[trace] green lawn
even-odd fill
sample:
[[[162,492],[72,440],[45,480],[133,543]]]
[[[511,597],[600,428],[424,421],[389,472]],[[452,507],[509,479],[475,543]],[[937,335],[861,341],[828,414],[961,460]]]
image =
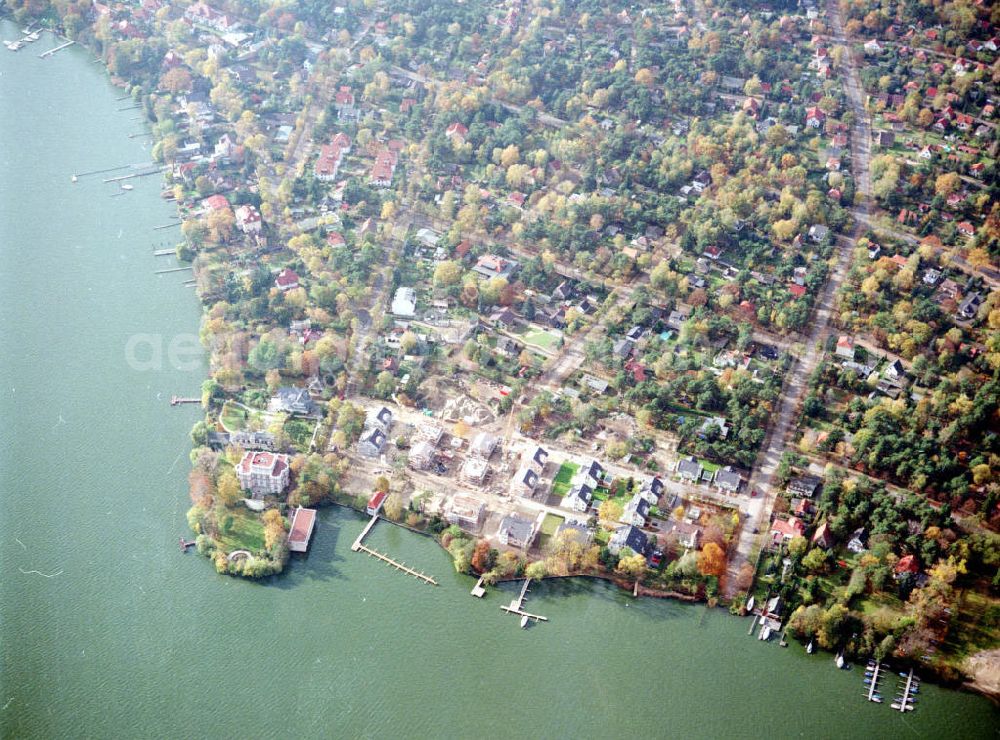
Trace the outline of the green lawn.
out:
[[[315,422],[309,422],[297,419],[289,419],[285,424],[284,428],[295,446],[302,451],[307,451],[311,439]]]
[[[237,431],[245,429],[248,415],[246,410],[227,401],[224,405],[220,415],[220,420],[226,430],[233,431]]]
[[[541,533],[545,535],[554,535],[561,524],[565,523],[565,518],[551,513],[547,513],[544,518],[541,527]]]
[[[554,351],[559,347],[560,338],[552,333],[544,330],[530,329],[523,336],[525,343],[534,345],[548,351]]]
[[[233,518],[227,527],[225,520],[219,521],[219,535],[217,539],[221,548],[227,552],[244,549],[254,552],[262,551],[264,547],[264,528],[256,513],[249,511],[241,505],[227,511],[227,517]]]
[[[579,466],[569,461],[563,463],[553,480],[552,493],[560,497],[564,497],[571,487],[572,478],[578,473]]]

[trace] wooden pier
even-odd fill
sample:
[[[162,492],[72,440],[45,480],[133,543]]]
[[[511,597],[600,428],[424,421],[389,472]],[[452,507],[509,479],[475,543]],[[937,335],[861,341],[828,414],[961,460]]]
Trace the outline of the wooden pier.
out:
[[[914,708],[910,700],[910,696],[914,681],[914,675],[912,667],[907,676],[902,696],[896,703],[892,704],[892,708],[904,713],[907,711],[913,711]]]
[[[162,172],[164,168],[155,168],[134,173],[105,179],[101,182],[107,183],[118,182],[130,179],[135,178],[158,174]]]
[[[162,230],[180,226],[183,223],[179,220],[176,222],[157,226],[153,227],[154,231]]]
[[[480,576],[480,577],[470,593],[473,596],[479,598],[483,598],[486,592],[483,584],[485,576]]]
[[[154,271],[154,274],[163,274],[183,271],[193,269],[192,265],[178,267],[162,269]]]
[[[201,398],[180,397],[175,395],[171,397],[170,402],[170,406],[175,406],[183,404],[201,404]]]
[[[877,684],[882,666],[881,663],[876,662],[872,672],[871,681],[870,685],[868,689],[867,698],[868,701],[875,701],[873,698],[877,692],[878,688]]]
[[[67,47],[75,43],[75,42],[71,40],[63,44],[40,54],[39,53],[39,58],[46,58]]]
[[[155,250],[153,254],[156,256],[169,256],[176,255],[176,249],[162,249],[160,250]]]
[[[356,539],[351,547],[352,551],[361,552],[380,560],[413,577],[426,583],[433,585],[440,585],[433,578],[415,570],[405,565],[405,563],[399,562],[388,556],[364,545],[363,540],[370,532],[379,519],[379,515],[375,514]]]
[[[187,541],[182,536],[179,540],[179,544],[181,552],[186,552],[188,548],[196,545],[196,540]]]
[[[525,580],[518,597],[510,602],[510,605],[501,605],[501,610],[537,621],[547,621],[546,617],[529,613],[522,609],[523,604],[531,579],[529,578]]]

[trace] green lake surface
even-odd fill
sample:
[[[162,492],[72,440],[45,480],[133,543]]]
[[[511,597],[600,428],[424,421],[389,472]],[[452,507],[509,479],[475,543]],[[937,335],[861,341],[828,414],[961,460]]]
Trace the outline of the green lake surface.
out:
[[[101,174],[70,182],[71,174],[150,160],[142,122],[86,51],[74,46],[44,61],[36,55],[58,43],[49,36],[15,54],[0,46],[0,584],[0,736],[13,738],[632,737],[996,738],[999,712],[979,696],[923,685],[917,711],[906,716],[863,700],[861,670],[837,671],[829,654],[808,656],[797,643],[786,649],[747,637],[748,622],[714,609],[632,597],[604,584],[576,579],[535,584],[526,607],[551,621],[525,630],[497,608],[517,589],[513,583],[479,601],[469,595],[472,579],[454,573],[448,557],[433,541],[385,524],[375,527],[370,544],[438,578],[441,587],[427,586],[349,548],[364,519],[341,508],[323,509],[308,557],[295,556],[287,574],[260,584],[216,575],[210,561],[178,550],[178,536],[186,535],[188,431],[201,412],[195,407],[169,407],[171,394],[196,395],[206,371],[203,358],[170,357],[169,347],[197,335],[200,310],[185,273],[154,275],[156,269],[175,266],[174,257],[153,257],[153,249],[171,247],[180,230],[153,231],[174,216],[157,176],[133,180],[136,190],[123,194]],[[0,39],[15,38],[15,26],[0,22]]]

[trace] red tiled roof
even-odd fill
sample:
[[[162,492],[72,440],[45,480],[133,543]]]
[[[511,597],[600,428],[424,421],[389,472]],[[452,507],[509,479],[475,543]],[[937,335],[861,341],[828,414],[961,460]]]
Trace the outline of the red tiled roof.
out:
[[[295,512],[288,538],[289,542],[305,542],[309,536],[316,516],[316,510],[307,508],[299,508]]]

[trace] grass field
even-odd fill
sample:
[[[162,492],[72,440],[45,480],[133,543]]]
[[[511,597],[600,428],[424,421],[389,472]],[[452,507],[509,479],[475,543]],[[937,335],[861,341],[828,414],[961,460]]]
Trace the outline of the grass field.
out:
[[[264,528],[256,514],[246,509],[241,506],[228,510],[224,519],[218,521],[219,533],[217,539],[222,549],[228,552],[241,549],[257,552],[264,549]]]
[[[579,466],[570,462],[564,462],[553,480],[552,493],[560,497],[564,497],[571,487],[571,481],[578,471]]]
[[[246,410],[227,401],[224,405],[220,415],[220,419],[225,429],[232,432],[245,429],[248,415]]]
[[[563,517],[549,513],[547,513],[544,518],[541,526],[539,538],[539,548],[544,550],[551,541],[559,527],[565,520]]]
[[[551,352],[556,350],[559,346],[560,338],[554,334],[544,330],[539,330],[533,329],[526,332],[522,337],[525,343],[534,345]]]

